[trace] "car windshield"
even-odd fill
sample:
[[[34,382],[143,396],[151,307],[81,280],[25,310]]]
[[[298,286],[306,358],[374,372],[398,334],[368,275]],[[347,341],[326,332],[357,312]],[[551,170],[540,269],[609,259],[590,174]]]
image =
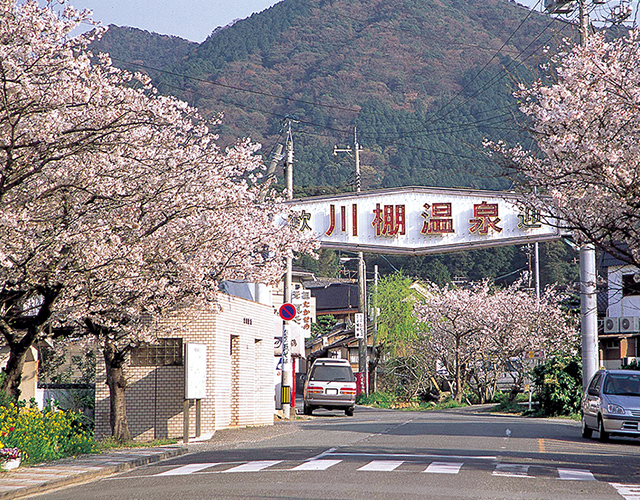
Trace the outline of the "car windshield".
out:
[[[604,394],[617,395],[621,395],[640,396],[640,372],[638,375],[634,374],[609,374],[605,382],[603,390]]]
[[[351,369],[347,366],[339,366],[319,365],[314,367],[310,377],[311,380],[334,381],[346,381],[353,382],[355,378]]]

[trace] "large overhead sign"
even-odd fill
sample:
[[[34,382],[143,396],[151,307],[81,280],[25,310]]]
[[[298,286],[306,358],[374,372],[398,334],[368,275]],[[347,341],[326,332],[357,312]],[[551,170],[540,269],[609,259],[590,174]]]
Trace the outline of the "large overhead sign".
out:
[[[288,202],[297,213],[294,223],[299,230],[312,232],[319,238],[322,247],[349,250],[390,253],[428,254],[559,239],[563,234],[557,227],[543,223],[539,214],[518,205],[516,194],[505,192],[417,187],[394,188],[328,196],[297,199]]]

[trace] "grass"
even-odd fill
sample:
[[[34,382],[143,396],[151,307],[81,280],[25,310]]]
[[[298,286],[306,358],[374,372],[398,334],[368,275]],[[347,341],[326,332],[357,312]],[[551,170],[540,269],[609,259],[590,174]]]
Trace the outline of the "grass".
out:
[[[393,409],[409,411],[424,411],[462,407],[469,406],[466,404],[461,404],[450,398],[447,398],[441,402],[426,402],[418,400],[403,400],[392,394],[384,392],[378,392],[365,396],[361,396],[358,401],[359,404],[376,408]]]
[[[116,440],[112,438],[106,438],[96,442],[96,449],[98,453],[118,449],[141,448],[152,447],[176,444],[178,440],[174,439],[160,439],[149,442],[142,442],[130,441],[124,442]]]

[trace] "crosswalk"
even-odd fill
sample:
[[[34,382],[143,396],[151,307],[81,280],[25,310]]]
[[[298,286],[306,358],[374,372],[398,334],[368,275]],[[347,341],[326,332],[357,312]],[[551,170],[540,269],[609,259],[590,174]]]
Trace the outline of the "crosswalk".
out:
[[[176,466],[153,475],[158,476],[176,476],[203,473],[220,473],[224,474],[269,471],[285,472],[324,471],[340,466],[350,468],[357,472],[412,472],[430,474],[447,474],[451,475],[460,474],[466,467],[491,471],[492,476],[531,478],[537,477],[554,478],[561,480],[584,481],[596,481],[594,474],[590,471],[585,469],[559,468],[512,463],[487,463],[437,460],[428,462],[401,460],[375,460],[361,461],[321,458],[302,461],[262,460],[243,462],[217,462],[199,463]],[[636,499],[640,500],[640,494]]]
[[[499,462],[495,460],[487,460],[495,457],[478,457],[474,460],[465,461],[440,459],[428,461],[420,460],[396,460],[388,459],[360,460],[333,458],[324,458],[331,453],[305,460],[263,460],[232,462],[216,462],[196,463],[171,466],[167,469],[150,475],[155,477],[184,476],[195,474],[219,474],[271,472],[319,472],[344,467],[359,473],[382,472],[394,472],[454,475],[464,473],[465,469],[483,470],[495,477],[556,479],[566,481],[598,481],[592,471],[585,469]],[[640,484],[627,484],[608,482],[624,500],[640,500]]]

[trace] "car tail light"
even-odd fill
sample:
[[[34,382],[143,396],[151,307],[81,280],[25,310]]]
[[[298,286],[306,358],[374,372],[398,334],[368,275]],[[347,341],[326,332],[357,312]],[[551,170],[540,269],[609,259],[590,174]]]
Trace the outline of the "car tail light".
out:
[[[324,389],[321,387],[312,386],[308,386],[307,389],[307,393],[314,394],[322,394],[324,393]]]
[[[346,395],[355,395],[356,393],[356,388],[346,387],[344,387],[340,389],[340,393]]]

